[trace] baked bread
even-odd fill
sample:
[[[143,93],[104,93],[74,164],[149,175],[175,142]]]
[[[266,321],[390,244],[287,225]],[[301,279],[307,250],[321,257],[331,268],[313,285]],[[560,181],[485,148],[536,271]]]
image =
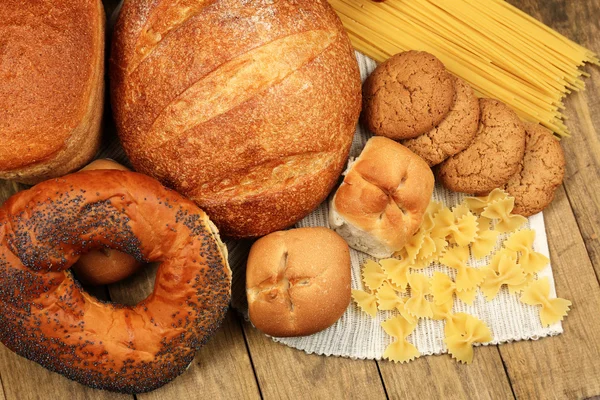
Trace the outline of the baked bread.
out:
[[[74,265],[73,269],[77,277],[82,283],[92,285],[103,285],[115,283],[130,276],[142,267],[143,263],[137,260],[130,255],[110,248],[104,248],[99,250],[91,251],[82,255]],[[129,169],[118,163],[109,159],[98,159],[81,169],[83,170],[114,170],[129,171]]]
[[[361,154],[348,168],[343,182],[331,200],[329,211],[329,225],[346,240],[351,247],[378,258],[388,257],[403,248],[406,242],[419,228],[433,192],[434,177],[426,162],[398,143],[384,137],[373,137],[367,143]]]
[[[337,16],[326,0],[301,0],[290,2],[221,0],[212,2],[186,1],[182,2],[131,0],[124,3],[115,27],[111,60],[112,103],[119,134],[127,154],[136,170],[157,178],[197,202],[208,214],[224,235],[232,237],[256,237],[290,226],[309,213],[326,198],[340,174],[346,160],[360,110],[360,77],[353,49]]]
[[[60,176],[80,168],[93,158],[99,148],[101,118],[103,113],[104,81],[105,12],[101,0],[60,0],[49,2],[9,0],[3,0],[0,9],[0,36],[2,40],[1,51],[0,78],[0,179],[8,179],[31,184],[53,177]]]
[[[479,100],[471,87],[460,78],[452,76],[456,90],[456,98],[450,111],[442,122],[430,131],[415,138],[401,141],[403,145],[425,160],[430,167],[437,165],[468,147],[472,142],[478,130],[480,114]]]
[[[349,248],[343,239],[333,231],[322,227],[312,227],[276,232],[259,239],[252,247],[249,254],[246,273],[246,286],[250,320],[258,329],[271,336],[284,337],[311,335],[332,325],[341,317],[349,305],[351,297],[351,276]]]
[[[478,131],[471,145],[461,152],[449,158],[440,165],[438,171],[438,176],[442,184],[449,190],[473,194],[488,192],[501,187],[516,173],[524,156],[525,146],[525,130],[519,116],[509,107],[500,101],[484,98],[480,102],[481,115]]]
[[[383,136],[397,140],[413,138],[428,132],[441,123],[450,111],[455,99],[455,91],[454,80],[441,61],[431,54],[419,51],[408,51],[395,55],[379,65],[366,80],[363,86],[363,120],[368,129],[377,135]]]
[[[0,341],[12,351],[70,379],[94,388],[129,393],[140,393],[157,389],[183,373],[193,360],[196,352],[216,332],[227,312],[231,295],[231,271],[228,266],[226,249],[206,214],[192,202],[145,175],[123,171],[94,170],[84,171],[43,182],[10,198],[0,209]],[[83,290],[73,278],[69,268],[83,252],[108,247],[127,252],[142,261],[160,261],[153,292],[137,305],[127,306],[100,301]]]
[[[516,174],[512,176],[504,187],[505,191],[515,198],[515,204],[512,212],[527,217],[538,213],[544,209],[552,202],[556,188],[562,184],[565,172],[565,159],[563,150],[559,142],[549,130],[538,124],[530,123],[524,123],[526,134],[525,154]]]

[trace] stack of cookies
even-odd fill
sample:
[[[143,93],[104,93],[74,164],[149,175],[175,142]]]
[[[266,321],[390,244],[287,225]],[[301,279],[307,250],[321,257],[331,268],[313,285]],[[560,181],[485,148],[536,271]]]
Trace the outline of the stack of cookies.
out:
[[[372,132],[398,141],[426,161],[430,167],[436,166],[438,179],[447,188],[453,191],[482,195],[501,187],[515,198],[514,213],[529,216],[540,212],[552,201],[556,188],[563,182],[565,161],[561,146],[550,131],[537,124],[523,123],[514,111],[502,102],[486,98],[478,99],[472,88],[459,78],[451,75],[437,58],[429,53],[414,51],[409,51],[396,55],[380,65],[365,82],[363,88],[363,121]]]

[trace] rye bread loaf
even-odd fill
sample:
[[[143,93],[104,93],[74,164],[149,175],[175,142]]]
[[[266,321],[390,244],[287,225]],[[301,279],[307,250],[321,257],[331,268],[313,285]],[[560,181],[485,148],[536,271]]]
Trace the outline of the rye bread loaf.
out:
[[[112,103],[120,138],[135,169],[156,178],[191,198],[207,212],[224,235],[232,237],[256,237],[290,226],[316,208],[332,189],[346,161],[360,109],[361,95],[359,71],[349,40],[336,14],[325,0],[302,0],[290,2],[219,0],[214,1],[182,0],[178,2],[130,0],[124,4],[115,27],[111,60]]]
[[[0,179],[14,180],[26,183],[35,183],[53,177],[60,176],[80,168],[91,160],[97,151],[100,143],[100,127],[103,110],[104,80],[105,13],[101,0],[58,0],[50,2],[7,0],[2,0],[0,8],[0,117]]]

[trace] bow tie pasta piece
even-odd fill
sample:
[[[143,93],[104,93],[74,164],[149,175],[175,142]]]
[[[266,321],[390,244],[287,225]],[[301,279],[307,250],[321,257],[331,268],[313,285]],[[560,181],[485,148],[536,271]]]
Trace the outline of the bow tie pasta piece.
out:
[[[508,288],[509,294],[513,295],[521,292],[526,288],[535,280],[535,276],[532,274],[525,274],[525,279],[521,284],[515,285],[508,284],[507,286]]]
[[[408,283],[408,275],[411,265],[408,258],[397,259],[391,258],[389,259],[380,260],[380,264],[387,277],[393,284],[402,289],[402,291],[406,290]]]
[[[377,301],[379,310],[387,311],[396,309],[400,311],[400,310],[404,309],[405,302],[403,298],[400,297],[394,288],[390,283],[386,281],[381,286],[378,290],[376,294]]]
[[[480,288],[485,297],[489,301],[496,297],[502,285],[508,285],[515,286],[523,284],[526,279],[526,277],[521,267],[514,258],[510,257],[506,254],[501,254],[497,264],[491,267],[489,266],[483,269],[484,273],[484,281],[481,283]]]
[[[435,238],[439,238],[443,239],[450,235],[451,229],[454,225],[455,221],[454,215],[450,209],[444,207],[434,215],[434,226],[431,232],[431,236]]]
[[[453,208],[452,211],[456,220],[468,214],[471,214],[469,207],[465,203],[461,203]]]
[[[527,229],[519,231],[513,234],[504,242],[504,246],[508,249],[520,253],[519,260],[524,270],[528,274],[533,274],[541,271],[549,263],[549,259],[544,255],[533,250],[533,245],[535,238],[535,231]]]
[[[404,363],[415,359],[421,355],[414,345],[407,341],[406,338],[413,332],[416,327],[416,323],[412,323],[401,316],[397,316],[380,323],[386,333],[396,339],[384,350],[383,358],[389,359],[390,361]]]
[[[492,230],[480,230],[475,240],[472,244],[471,249],[473,255],[476,259],[480,259],[485,257],[492,252],[496,245],[499,232]]]
[[[488,218],[484,217],[480,215],[477,220],[479,232],[481,233],[483,231],[492,230],[491,227],[492,220]]]
[[[404,249],[407,255],[407,257],[411,263],[415,263],[418,255],[423,245],[426,233],[422,231],[419,231],[409,239],[405,245]]]
[[[473,344],[489,342],[493,339],[490,329],[484,322],[473,316],[462,313],[455,314],[455,319],[444,340],[449,352],[453,358],[462,363],[470,364],[473,359]]]
[[[433,217],[440,211],[444,208],[445,208],[442,202],[436,201],[430,201],[426,210],[426,213],[430,214]]]
[[[455,224],[452,228],[452,237],[456,243],[460,246],[467,246],[471,243],[474,242],[477,236],[478,227],[477,226],[477,217],[468,211],[466,214],[461,217],[457,219]]]
[[[467,197],[465,200],[465,204],[469,207],[472,212],[479,213],[483,212],[487,206],[497,201],[505,199],[509,197],[507,193],[500,189],[495,189],[486,196],[482,197]]]
[[[472,290],[478,286],[484,279],[483,272],[479,269],[467,266],[466,261],[468,258],[468,248],[459,247],[455,247],[447,250],[443,257],[440,258],[440,263],[453,269],[457,270],[456,285],[458,291],[467,291]]]
[[[378,263],[372,260],[367,260],[364,265],[362,273],[364,285],[372,291],[376,291],[383,283],[387,278],[387,276],[381,267]]]
[[[372,317],[375,318],[377,314],[378,309],[377,308],[377,299],[376,295],[359,290],[354,290],[353,288],[352,293],[352,297],[354,301],[360,309]]]
[[[542,326],[548,326],[562,320],[567,314],[572,304],[569,300],[558,298],[549,299],[550,293],[550,283],[548,278],[542,278],[544,279],[534,281],[524,290],[520,300],[522,303],[534,306],[541,306],[540,313],[540,318]]]
[[[405,306],[410,315],[420,318],[430,318],[433,316],[432,303],[427,300],[425,296],[431,293],[429,280],[425,275],[416,273],[408,274],[408,280],[411,290],[411,297],[406,301]]]
[[[456,287],[454,283],[451,278],[447,275],[443,273],[439,272],[435,272],[431,280],[431,290],[434,300],[434,305],[441,305],[453,302],[453,296]]]
[[[453,293],[462,301],[470,305],[472,305],[475,299],[477,289],[475,286],[473,289],[467,290],[461,292],[457,290],[455,282],[446,274],[439,272],[435,272],[431,280],[431,289],[434,300],[434,304],[439,306],[448,303],[453,304]]]
[[[508,197],[489,204],[481,214],[484,217],[495,220],[499,220],[496,224],[495,229],[500,232],[503,233],[514,231],[527,222],[527,218],[520,215],[511,214],[514,207],[514,198]]]

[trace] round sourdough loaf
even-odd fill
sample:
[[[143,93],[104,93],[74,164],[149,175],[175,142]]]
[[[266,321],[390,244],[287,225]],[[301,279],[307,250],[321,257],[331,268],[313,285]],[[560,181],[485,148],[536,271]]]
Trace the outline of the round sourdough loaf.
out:
[[[105,11],[100,0],[54,0],[50,2],[38,1],[1,0],[0,12],[0,179],[8,179],[28,183],[35,183],[53,177],[60,176],[80,168],[91,160],[97,151],[100,143],[100,127],[103,108],[104,80]]]
[[[196,201],[210,216],[224,235],[232,237],[256,237],[290,226],[306,215],[325,199],[339,176],[346,160],[360,110],[361,94],[359,71],[350,43],[336,14],[325,0],[301,0],[295,1],[181,0],[174,7],[170,1],[130,0],[124,4],[115,27],[111,60],[112,103],[120,138],[135,169],[152,176]]]

